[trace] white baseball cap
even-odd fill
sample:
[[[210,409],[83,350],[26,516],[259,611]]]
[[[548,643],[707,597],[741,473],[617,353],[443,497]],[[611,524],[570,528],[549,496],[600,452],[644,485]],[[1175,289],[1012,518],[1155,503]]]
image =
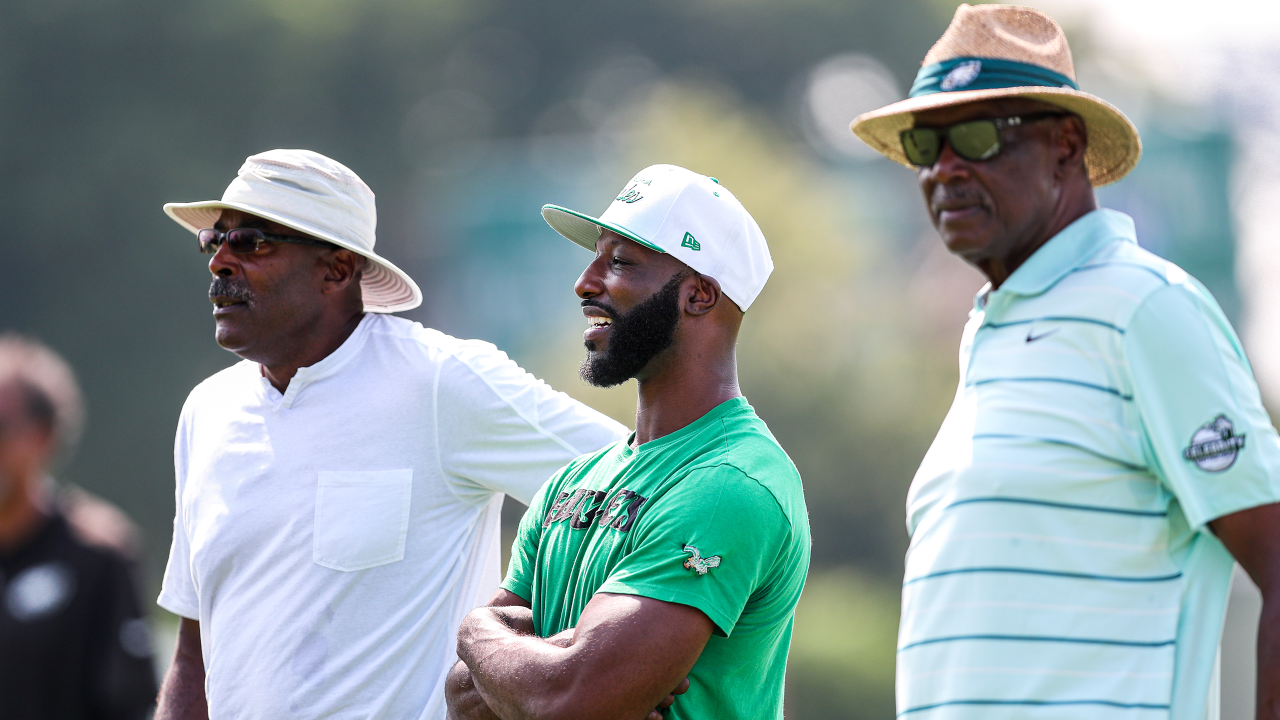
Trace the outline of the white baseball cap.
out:
[[[718,281],[724,293],[745,312],[759,295],[774,267],[766,241],[757,223],[736,198],[715,179],[673,165],[659,164],[638,172],[598,219],[557,205],[545,205],[541,212],[547,223],[561,235],[594,252],[602,230],[607,229],[650,249],[672,255],[696,271]]]
[[[360,254],[370,260],[361,274],[361,291],[365,311],[386,313],[412,309],[421,303],[422,295],[418,286],[407,274],[374,252],[376,213],[374,193],[355,173],[337,161],[308,150],[278,149],[249,156],[220,200],[185,203],[167,203],[163,207],[166,214],[193,233],[213,227],[223,209],[234,209],[270,220]]]

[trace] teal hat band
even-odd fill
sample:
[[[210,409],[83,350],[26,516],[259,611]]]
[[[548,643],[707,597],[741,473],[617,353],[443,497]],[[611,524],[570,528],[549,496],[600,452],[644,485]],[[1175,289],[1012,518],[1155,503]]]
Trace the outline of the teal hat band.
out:
[[[923,67],[918,73],[909,94],[911,98],[943,92],[995,89],[1030,86],[1079,88],[1076,82],[1066,76],[1041,66],[1022,62],[991,58],[961,57]]]

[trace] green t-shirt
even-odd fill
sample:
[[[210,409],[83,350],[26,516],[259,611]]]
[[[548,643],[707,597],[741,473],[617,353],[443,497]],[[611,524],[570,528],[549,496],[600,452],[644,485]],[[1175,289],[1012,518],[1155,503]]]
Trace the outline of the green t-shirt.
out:
[[[694,607],[707,614],[716,628],[690,675],[691,687],[666,714],[669,719],[782,718],[784,674],[795,608],[806,577],[810,555],[810,533],[799,473],[744,397],[723,403],[687,427],[633,449],[626,440],[572,461],[541,489],[522,520],[503,588],[531,601],[536,632],[544,638],[574,626],[595,592],[638,595]]]

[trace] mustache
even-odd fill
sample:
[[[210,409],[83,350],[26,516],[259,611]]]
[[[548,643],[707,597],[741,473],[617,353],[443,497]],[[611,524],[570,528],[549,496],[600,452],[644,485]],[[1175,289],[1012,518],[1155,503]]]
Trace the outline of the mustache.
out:
[[[256,297],[243,280],[234,281],[221,277],[217,277],[211,283],[208,293],[210,298],[225,297],[252,305],[255,301]]]
[[[581,307],[596,307],[604,311],[610,319],[616,319],[618,315],[617,311],[612,306],[596,300],[590,299],[585,299],[581,301]]]
[[[930,196],[930,203],[935,205],[947,202],[960,202],[984,205],[985,201],[982,193],[972,188],[951,186],[939,183],[934,189]]]

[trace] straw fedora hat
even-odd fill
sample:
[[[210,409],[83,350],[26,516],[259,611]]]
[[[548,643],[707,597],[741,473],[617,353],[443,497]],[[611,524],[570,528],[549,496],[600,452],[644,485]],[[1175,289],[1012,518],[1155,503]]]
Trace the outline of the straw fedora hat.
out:
[[[900,133],[914,125],[913,113],[972,102],[1000,98],[1023,97],[1055,105],[1083,118],[1087,129],[1088,143],[1085,160],[1094,187],[1118,181],[1136,165],[1141,154],[1141,140],[1132,122],[1117,108],[1096,96],[1078,90],[1071,53],[1063,30],[1049,15],[1034,9],[1018,6],[961,4],[943,35],[927,53],[907,99],[858,116],[851,124],[852,131],[871,147],[895,162],[910,167],[901,144]]]
[[[413,309],[421,303],[422,295],[418,286],[406,273],[374,252],[376,220],[375,194],[355,173],[337,161],[312,151],[277,149],[249,156],[220,200],[164,204],[164,213],[193,233],[213,227],[223,209],[234,209],[273,221],[360,254],[369,260],[361,274],[361,293],[365,312],[387,313]]]

